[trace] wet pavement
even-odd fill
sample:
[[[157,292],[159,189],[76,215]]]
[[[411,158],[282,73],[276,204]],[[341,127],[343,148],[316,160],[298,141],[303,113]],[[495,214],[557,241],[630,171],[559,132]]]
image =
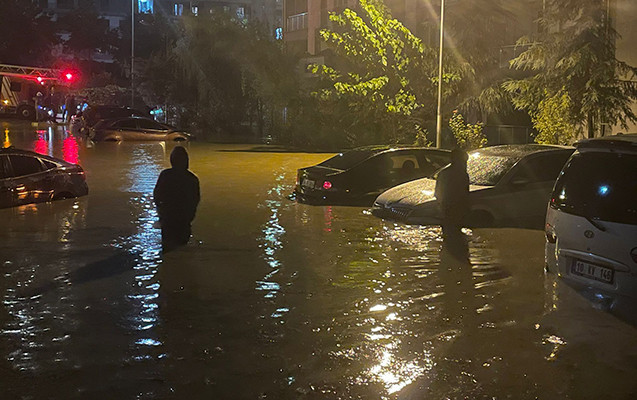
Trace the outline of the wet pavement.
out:
[[[200,177],[202,196],[189,246],[162,255],[152,191],[159,172],[168,166],[172,143],[88,143],[66,131],[63,126],[37,128],[13,122],[2,124],[2,142],[80,163],[86,170],[90,193],[87,197],[0,210],[0,384],[3,399],[133,399],[487,399],[631,399],[637,395],[637,335],[634,327],[607,313],[543,270],[543,231],[504,229],[466,231],[464,236],[444,236],[438,227],[414,227],[386,222],[373,217],[366,208],[308,206],[288,200],[298,169],[325,159],[330,155],[258,151],[247,145],[188,144],[192,170]]]

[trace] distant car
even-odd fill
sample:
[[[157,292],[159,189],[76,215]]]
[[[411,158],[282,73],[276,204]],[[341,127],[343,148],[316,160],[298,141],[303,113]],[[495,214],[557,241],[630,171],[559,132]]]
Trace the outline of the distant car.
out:
[[[124,106],[106,105],[98,105],[96,106],[89,106],[78,114],[73,120],[75,125],[75,129],[84,134],[88,134],[90,128],[91,128],[98,122],[102,120],[107,119],[130,117],[150,117],[150,113]]]
[[[480,227],[495,226],[538,227],[543,225],[546,212],[546,208],[554,182],[566,161],[574,151],[572,147],[531,144],[524,145],[504,145],[482,148],[470,152],[467,167],[470,183],[470,212],[465,222],[467,226]],[[433,225],[441,223],[441,217],[438,202],[434,195],[436,180],[425,178],[394,187],[381,194],[374,203],[372,210],[373,215],[383,218],[411,224]]]
[[[72,164],[62,160],[28,151],[11,147],[0,149],[0,209],[32,203],[46,202],[60,199],[78,197],[88,194],[88,188],[82,167],[76,164]]]
[[[317,165],[297,170],[297,180],[294,193],[298,201],[313,204],[330,204],[371,206],[375,198],[383,191],[393,186],[412,180],[433,175],[436,171],[450,162],[450,152],[446,150],[418,147],[382,147],[377,146],[358,148],[341,153]]]
[[[637,134],[627,134],[584,140],[576,143],[576,151],[568,161],[556,182],[548,208],[545,227],[547,240],[545,250],[546,268],[568,281],[604,291],[637,297]]]
[[[90,129],[88,137],[95,141],[187,141],[191,139],[192,135],[156,121],[148,118],[130,117],[126,118],[121,118],[101,120]]]

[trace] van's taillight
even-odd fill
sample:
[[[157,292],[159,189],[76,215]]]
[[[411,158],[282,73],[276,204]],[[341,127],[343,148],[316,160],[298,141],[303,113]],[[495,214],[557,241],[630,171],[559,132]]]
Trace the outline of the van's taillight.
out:
[[[324,181],[323,186],[322,184],[323,189],[328,190],[332,188],[332,183],[329,181]]]
[[[546,238],[548,243],[553,244],[555,244],[557,239],[553,226],[547,223],[545,227],[545,232]]]
[[[637,247],[636,247],[631,250],[631,258],[632,256],[633,261],[637,263]]]

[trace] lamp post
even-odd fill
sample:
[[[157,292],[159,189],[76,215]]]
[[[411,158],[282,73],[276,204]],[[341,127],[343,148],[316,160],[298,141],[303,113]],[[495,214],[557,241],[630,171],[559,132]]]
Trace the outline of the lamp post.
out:
[[[134,99],[135,95],[134,82],[134,54],[135,42],[134,38],[135,14],[135,0],[131,0],[131,72],[130,70],[131,78],[131,108],[134,108]]]
[[[443,56],[444,34],[444,18],[445,0],[441,0],[440,25],[439,61],[438,82],[437,118],[436,131],[436,148],[441,148],[442,115],[441,109],[442,103],[442,86],[443,64]]]

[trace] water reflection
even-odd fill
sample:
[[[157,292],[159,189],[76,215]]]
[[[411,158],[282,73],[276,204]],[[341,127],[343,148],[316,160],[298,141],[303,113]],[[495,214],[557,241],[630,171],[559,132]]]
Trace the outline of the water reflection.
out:
[[[164,146],[154,145],[138,145],[131,148],[126,146],[123,150],[131,150],[130,162],[125,179],[120,191],[132,194],[129,203],[133,218],[134,227],[132,235],[116,239],[113,243],[114,247],[120,248],[133,256],[134,260],[134,281],[131,292],[126,296],[131,305],[128,321],[132,324],[132,329],[137,332],[134,342],[135,353],[132,358],[138,361],[162,358],[166,356],[161,349],[162,343],[156,330],[159,320],[159,307],[158,302],[160,285],[157,275],[159,266],[162,262],[161,255],[161,232],[157,225],[158,218],[152,198],[152,193],[157,178],[163,167],[163,163],[166,155]]]

